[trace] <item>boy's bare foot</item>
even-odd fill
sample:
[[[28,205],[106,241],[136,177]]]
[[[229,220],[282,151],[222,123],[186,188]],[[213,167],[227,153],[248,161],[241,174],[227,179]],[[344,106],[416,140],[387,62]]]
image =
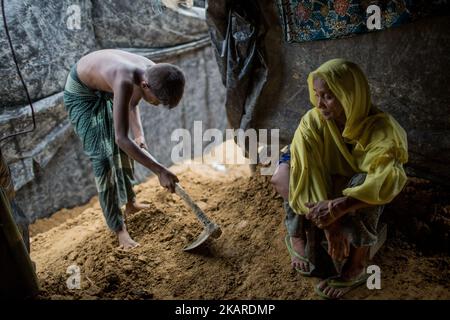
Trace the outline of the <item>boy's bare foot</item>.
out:
[[[124,224],[122,230],[116,232],[119,242],[119,248],[125,250],[129,250],[139,246],[139,243],[135,242],[130,236]]]
[[[305,256],[305,247],[306,243],[304,239],[297,237],[291,237],[291,241],[292,249],[299,255],[303,257]],[[293,268],[295,269],[299,269],[304,272],[308,272],[310,271],[308,263],[293,255],[291,257],[291,263]]]
[[[128,202],[125,207],[124,215],[126,216],[131,215],[141,210],[146,209],[150,207],[149,205],[140,203],[133,199],[133,200]]]

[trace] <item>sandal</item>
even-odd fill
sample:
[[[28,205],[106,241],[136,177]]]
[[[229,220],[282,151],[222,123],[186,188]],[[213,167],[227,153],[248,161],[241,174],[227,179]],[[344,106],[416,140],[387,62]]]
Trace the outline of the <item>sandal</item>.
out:
[[[295,266],[295,270],[303,276],[308,277],[312,276],[311,273],[312,273],[313,265],[307,258],[301,255],[294,250],[292,246],[291,236],[287,235],[285,238],[285,243],[291,257],[292,258],[296,258],[302,261],[308,265],[310,271],[304,271],[301,269]]]
[[[315,291],[321,298],[326,299],[339,299],[352,290],[358,287],[366,282],[369,276],[363,269],[363,272],[357,277],[351,280],[343,281],[340,276],[336,276],[328,278],[325,281],[326,287],[330,287],[336,289],[343,289],[343,294],[338,298],[331,297],[328,295],[319,287],[320,283],[315,286]]]

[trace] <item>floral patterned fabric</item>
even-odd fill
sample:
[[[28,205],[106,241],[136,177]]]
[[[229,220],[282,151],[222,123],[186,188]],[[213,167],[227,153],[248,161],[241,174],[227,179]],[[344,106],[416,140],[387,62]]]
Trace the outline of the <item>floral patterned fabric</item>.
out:
[[[360,1],[352,0],[337,0],[333,1],[321,0],[277,0],[286,41],[291,42],[301,42],[317,40],[338,38],[348,36],[355,34],[376,31],[367,29],[367,19],[374,14],[366,14],[367,7],[371,5],[376,5],[380,8],[381,14],[381,29],[384,29],[401,25],[412,21],[422,16],[426,16],[432,14],[448,14],[449,5],[444,2],[413,0],[382,0],[376,1],[364,0]]]

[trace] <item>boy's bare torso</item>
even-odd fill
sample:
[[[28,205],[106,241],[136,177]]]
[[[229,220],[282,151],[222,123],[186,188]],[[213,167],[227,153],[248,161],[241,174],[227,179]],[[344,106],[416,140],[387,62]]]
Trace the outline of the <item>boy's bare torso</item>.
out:
[[[118,81],[128,82],[134,84],[133,98],[140,98],[140,92],[139,87],[136,83],[136,78],[137,72],[143,72],[149,66],[155,64],[150,60],[141,56],[123,51],[112,49],[106,49],[93,52],[81,58],[77,65],[77,71],[79,79],[86,85],[93,89],[108,92],[114,92],[113,88],[115,83]]]

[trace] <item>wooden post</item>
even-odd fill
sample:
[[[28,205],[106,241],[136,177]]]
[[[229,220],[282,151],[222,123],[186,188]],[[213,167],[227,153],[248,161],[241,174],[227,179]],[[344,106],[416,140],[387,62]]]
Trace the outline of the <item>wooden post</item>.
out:
[[[17,227],[13,219],[11,205],[4,189],[0,187],[0,298],[15,299],[21,299],[33,297],[38,293],[39,289],[37,277],[35,272],[29,255],[25,245]]]

